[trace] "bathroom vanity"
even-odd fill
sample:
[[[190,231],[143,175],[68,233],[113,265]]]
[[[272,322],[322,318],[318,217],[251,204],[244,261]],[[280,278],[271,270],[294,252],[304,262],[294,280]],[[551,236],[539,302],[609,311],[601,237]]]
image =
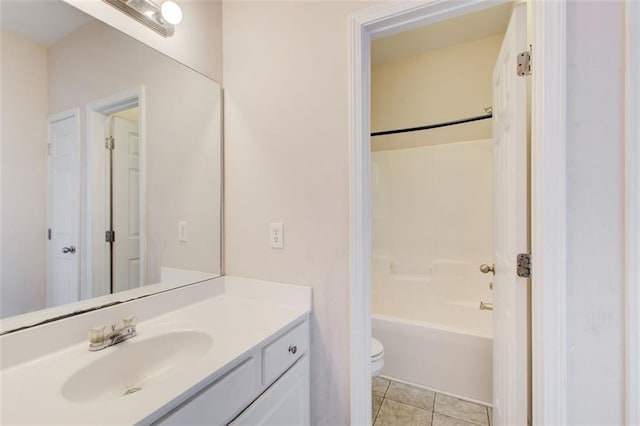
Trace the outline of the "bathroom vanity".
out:
[[[61,424],[232,424],[236,425],[277,424],[309,424],[309,346],[309,317],[311,309],[311,288],[226,276],[1,336],[2,368],[0,375],[2,423]],[[102,350],[90,353],[87,333],[90,328],[133,315],[138,317],[137,336]]]

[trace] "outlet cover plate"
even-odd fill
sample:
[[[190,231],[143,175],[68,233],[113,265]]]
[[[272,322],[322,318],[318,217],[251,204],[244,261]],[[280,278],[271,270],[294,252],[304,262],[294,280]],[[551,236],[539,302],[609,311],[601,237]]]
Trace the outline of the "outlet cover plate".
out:
[[[280,249],[284,248],[284,240],[283,227],[283,223],[270,223],[270,248],[276,248]]]

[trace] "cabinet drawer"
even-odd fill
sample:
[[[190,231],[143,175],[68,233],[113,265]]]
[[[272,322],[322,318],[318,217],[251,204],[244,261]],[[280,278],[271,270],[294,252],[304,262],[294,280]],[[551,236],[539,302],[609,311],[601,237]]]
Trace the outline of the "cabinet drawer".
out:
[[[300,324],[277,339],[263,349],[263,385],[268,385],[274,381],[292,365],[299,358],[307,352],[309,343],[309,324],[307,320]]]

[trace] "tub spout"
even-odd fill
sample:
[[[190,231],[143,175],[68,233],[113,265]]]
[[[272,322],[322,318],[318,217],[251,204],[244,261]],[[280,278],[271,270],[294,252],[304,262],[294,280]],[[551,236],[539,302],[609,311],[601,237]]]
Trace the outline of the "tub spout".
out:
[[[479,308],[481,310],[486,310],[493,311],[493,303],[486,302],[482,302],[481,300]]]

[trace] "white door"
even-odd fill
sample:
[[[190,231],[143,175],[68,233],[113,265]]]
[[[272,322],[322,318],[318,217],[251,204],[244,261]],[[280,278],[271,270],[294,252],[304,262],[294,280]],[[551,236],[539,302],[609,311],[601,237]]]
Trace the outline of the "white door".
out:
[[[47,306],[50,307],[78,301],[80,297],[79,276],[79,254],[78,250],[79,230],[79,192],[80,178],[78,120],[77,115],[66,114],[65,118],[59,119],[52,117],[49,123],[49,143],[47,201],[48,206],[47,221],[48,230],[47,259]]]
[[[115,233],[115,241],[113,245],[113,284],[114,292],[126,290],[140,286],[140,269],[141,265],[140,248],[140,156],[138,123],[119,117],[113,117],[114,148],[113,155],[113,186],[112,190],[113,210],[113,229]]]
[[[494,163],[494,260],[495,267],[494,288],[494,407],[493,416],[496,425],[526,425],[529,410],[528,357],[529,346],[528,309],[528,279],[517,277],[517,253],[528,253],[528,230],[527,199],[528,195],[527,122],[527,77],[518,77],[516,71],[518,53],[528,50],[526,35],[526,5],[522,4],[515,7],[493,72],[493,115]]]

